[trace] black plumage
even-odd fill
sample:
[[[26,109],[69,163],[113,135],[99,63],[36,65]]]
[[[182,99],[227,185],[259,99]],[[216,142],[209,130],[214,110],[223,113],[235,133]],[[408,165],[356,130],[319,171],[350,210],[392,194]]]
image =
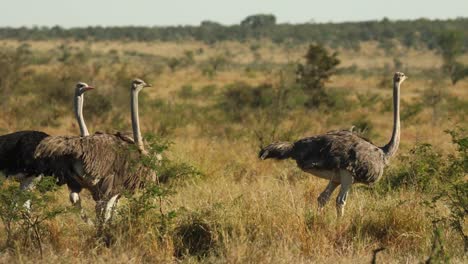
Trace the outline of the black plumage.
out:
[[[43,132],[37,131],[20,131],[0,136],[0,169],[6,176],[6,177],[20,173],[26,176],[37,176],[41,174],[51,175],[51,169],[48,165],[47,159],[38,158],[34,158],[34,152],[36,148],[43,139],[48,137],[49,135]]]

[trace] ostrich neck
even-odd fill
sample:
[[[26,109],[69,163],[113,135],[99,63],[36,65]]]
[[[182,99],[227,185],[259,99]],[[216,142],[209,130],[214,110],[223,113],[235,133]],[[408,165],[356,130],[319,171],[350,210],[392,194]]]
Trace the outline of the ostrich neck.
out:
[[[399,83],[394,81],[393,94],[393,106],[394,112],[393,129],[392,136],[389,142],[382,148],[387,158],[390,158],[395,155],[396,152],[398,148],[400,140],[400,105],[400,99],[399,101],[400,93],[400,85]]]
[[[80,131],[80,135],[83,136],[89,136],[89,133],[84,120],[83,115],[83,109],[84,95],[82,94],[80,95],[76,95],[75,98],[74,111],[75,109],[75,115],[79,125]]]
[[[137,147],[140,151],[144,152],[144,148],[141,135],[140,128],[138,112],[138,94],[139,92],[135,90],[132,90],[131,95],[131,109],[132,127],[133,131],[134,141]]]

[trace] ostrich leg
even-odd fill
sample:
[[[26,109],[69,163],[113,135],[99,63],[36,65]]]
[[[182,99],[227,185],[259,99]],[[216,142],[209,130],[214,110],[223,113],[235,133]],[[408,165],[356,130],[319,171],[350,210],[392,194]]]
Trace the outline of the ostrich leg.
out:
[[[327,186],[324,191],[320,194],[317,200],[318,202],[318,211],[321,212],[324,207],[329,200],[331,195],[337,187],[338,187],[339,183],[337,183],[332,180],[330,180]]]
[[[20,179],[20,190],[25,191],[30,191],[35,187],[36,183],[42,179],[42,175],[35,177],[37,176],[31,175],[26,175],[20,174],[22,175],[17,177]],[[23,205],[24,209],[25,208],[29,213],[31,209],[31,201],[29,198]]]
[[[103,199],[96,202],[96,217],[97,229],[98,235],[102,235],[106,227],[106,224],[111,220],[120,195],[115,195],[110,198]]]
[[[114,195],[107,203],[105,208],[104,219],[104,223],[106,223],[112,220],[113,215],[118,202],[118,200],[120,197],[119,193],[118,195]]]
[[[348,171],[342,170],[339,173],[340,177],[341,185],[340,191],[337,197],[336,202],[337,215],[339,217],[343,216],[344,212],[344,207],[345,207],[348,194],[349,190],[353,184],[354,180],[352,176]]]

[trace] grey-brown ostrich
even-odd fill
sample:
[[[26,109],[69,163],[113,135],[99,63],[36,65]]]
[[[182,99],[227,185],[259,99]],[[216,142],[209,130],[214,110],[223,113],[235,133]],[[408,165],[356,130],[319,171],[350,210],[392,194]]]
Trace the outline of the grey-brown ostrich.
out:
[[[140,130],[138,111],[138,94],[143,88],[152,86],[139,79],[134,79],[131,85],[131,114],[134,142],[119,133],[113,134],[98,133],[85,137],[71,137],[63,136],[49,137],[43,140],[36,149],[35,156],[39,158],[51,158],[65,165],[60,170],[65,171],[64,175],[69,175],[79,183],[81,187],[89,189],[96,203],[96,217],[99,233],[107,221],[111,218],[113,210],[122,192],[135,190],[149,177],[155,179],[154,171],[148,168],[141,162],[147,153],[144,147]]]
[[[0,136],[0,170],[4,173],[7,178],[17,178],[20,182],[20,189],[25,191],[33,188],[35,184],[35,179],[42,177],[42,175],[54,176],[58,178],[58,184],[61,185],[66,183],[73,193],[73,189],[79,188],[79,185],[71,178],[67,181],[63,175],[56,173],[56,163],[47,158],[35,158],[34,153],[39,143],[50,135],[40,131],[20,131]],[[94,88],[85,83],[79,82],[75,87],[75,113],[82,122],[80,125],[80,131],[82,131],[82,135],[86,134],[87,130],[82,117],[83,99],[85,92]],[[75,198],[75,202],[71,199],[72,195],[69,196],[73,204],[76,204],[76,199],[80,200],[78,195]],[[29,208],[30,204],[28,200],[25,205]]]
[[[323,208],[330,198],[334,190],[341,184],[341,188],[336,200],[337,213],[339,217],[343,215],[349,189],[353,183],[358,183],[371,184],[379,180],[383,173],[384,169],[388,164],[391,157],[394,156],[398,148],[400,140],[400,114],[399,110],[400,92],[400,87],[403,82],[407,78],[404,73],[396,72],[393,78],[393,101],[394,115],[392,136],[389,142],[384,147],[379,147],[350,130],[332,131],[325,134],[304,138],[293,143],[287,142],[279,142],[273,143],[265,147],[260,151],[259,156],[262,160],[270,158],[279,159],[285,159],[290,158],[294,159],[299,167],[304,171],[325,179],[329,179],[329,183],[323,192],[319,195],[318,199],[319,209]]]

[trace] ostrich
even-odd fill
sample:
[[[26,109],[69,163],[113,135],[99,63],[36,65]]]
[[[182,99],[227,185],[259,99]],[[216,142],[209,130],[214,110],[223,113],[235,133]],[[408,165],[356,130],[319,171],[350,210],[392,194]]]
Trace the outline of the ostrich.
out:
[[[7,178],[15,178],[20,180],[20,190],[29,190],[34,187],[36,178],[40,178],[44,175],[54,175],[58,180],[59,185],[66,183],[70,189],[78,188],[79,185],[72,179],[66,180],[63,175],[55,174],[54,162],[46,158],[34,158],[34,151],[41,141],[50,136],[44,132],[31,130],[29,131],[20,131],[0,136],[0,170],[4,173]],[[75,112],[82,115],[82,109],[83,95],[86,91],[94,89],[85,83],[80,82],[76,85],[75,92],[75,101],[82,104],[77,103],[75,108],[80,109]],[[30,201],[26,201],[25,206],[30,209]],[[87,134],[86,126],[83,121],[79,128],[83,126]],[[72,200],[72,205],[77,203]]]
[[[318,196],[318,203],[320,211],[325,206],[334,190],[341,184],[340,190],[336,200],[337,213],[339,217],[343,215],[349,189],[353,183],[358,183],[371,184],[377,181],[382,176],[384,168],[388,165],[390,158],[394,156],[398,148],[400,140],[400,118],[399,109],[400,87],[401,83],[407,78],[404,73],[396,72],[393,78],[393,104],[394,112],[393,131],[390,141],[384,147],[378,147],[366,139],[362,138],[351,130],[346,130],[332,131],[325,134],[301,139],[293,143],[287,142],[279,142],[273,143],[261,149],[259,156],[262,160],[270,158],[279,159],[285,159],[290,158],[295,159],[299,169],[330,181],[324,191]]]
[[[88,189],[91,193],[96,203],[96,216],[98,231],[100,233],[107,221],[111,219],[113,211],[122,191],[132,191],[139,187],[149,177],[154,180],[156,176],[153,171],[141,162],[147,155],[141,135],[138,112],[138,94],[143,88],[152,86],[139,79],[134,79],[131,85],[131,114],[133,133],[133,141],[119,133],[113,134],[98,133],[85,137],[73,137],[61,136],[49,137],[43,140],[36,149],[35,157],[42,158],[49,158],[59,161],[64,164],[60,170],[66,175],[77,181],[81,187]]]

